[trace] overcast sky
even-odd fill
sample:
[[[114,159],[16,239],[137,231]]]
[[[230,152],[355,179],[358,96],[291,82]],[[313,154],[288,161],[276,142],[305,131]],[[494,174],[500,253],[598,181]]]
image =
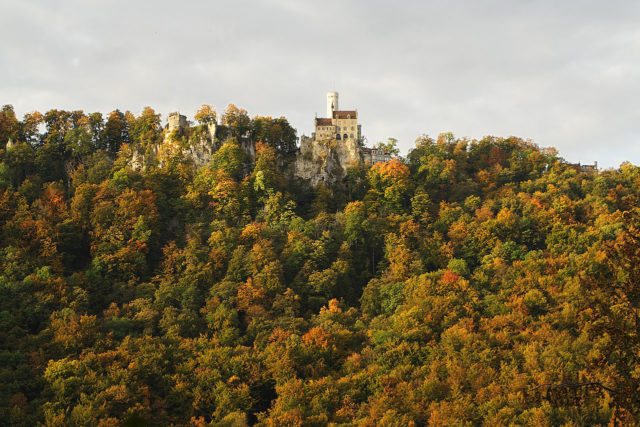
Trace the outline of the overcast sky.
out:
[[[29,111],[57,108],[107,112],[117,108],[138,113],[148,104],[164,116],[177,109],[191,117],[202,103],[212,104],[221,112],[229,102],[248,110],[250,115],[286,116],[300,134],[311,132],[315,113],[324,116],[327,90],[339,91],[341,109],[358,108],[364,134],[371,143],[391,137],[399,139],[403,153],[413,146],[416,136],[451,131],[458,137],[480,138],[486,135],[528,137],[541,146],[555,146],[566,160],[616,168],[625,159],[640,165],[640,1],[479,1],[275,0],[253,1],[62,1],[0,0],[0,104],[12,104],[20,116]]]

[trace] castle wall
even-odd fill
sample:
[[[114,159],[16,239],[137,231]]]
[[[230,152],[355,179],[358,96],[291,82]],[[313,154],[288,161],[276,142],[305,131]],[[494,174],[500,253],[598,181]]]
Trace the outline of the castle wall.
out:
[[[357,119],[353,118],[354,119],[334,119],[335,125],[335,133],[340,135],[342,140],[347,133],[347,137],[350,138],[358,139],[358,126]]]
[[[336,127],[332,125],[318,125],[314,134],[314,139],[321,140],[334,139],[336,134]]]

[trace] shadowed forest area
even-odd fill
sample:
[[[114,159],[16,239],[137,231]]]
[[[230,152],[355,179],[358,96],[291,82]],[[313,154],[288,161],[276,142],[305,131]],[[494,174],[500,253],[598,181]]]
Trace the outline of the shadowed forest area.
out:
[[[309,187],[288,172],[295,155],[295,132],[284,119],[250,118],[239,109],[228,109],[220,125],[223,137],[209,165],[196,169],[189,158],[176,151],[138,171],[130,167],[131,153],[164,141],[160,115],[147,106],[139,115],[116,110],[108,115],[56,110],[17,117],[10,105],[0,111],[0,423],[19,426],[220,425],[322,426],[327,425],[632,425],[640,415],[640,169],[626,162],[616,170],[585,172],[561,159],[557,152],[514,137],[470,140],[449,134],[419,137],[406,157],[371,166],[354,164],[339,183]],[[193,128],[196,133],[215,117],[213,112]],[[255,158],[241,148],[255,145]]]

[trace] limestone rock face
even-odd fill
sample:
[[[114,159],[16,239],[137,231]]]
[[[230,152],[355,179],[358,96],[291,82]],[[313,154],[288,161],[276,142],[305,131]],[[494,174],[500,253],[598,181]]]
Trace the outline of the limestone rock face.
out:
[[[207,164],[211,161],[213,155],[219,147],[216,146],[215,138],[216,132],[216,123],[210,123],[206,125],[205,131],[197,135],[191,135],[188,139],[188,145],[181,144],[175,148],[179,150],[185,158],[190,159],[196,169]],[[165,134],[165,141],[163,145],[167,149],[172,149],[171,145],[178,145],[170,140],[170,134]]]
[[[165,166],[169,158],[173,156],[180,155],[191,161],[196,169],[209,163],[218,148],[215,137],[216,133],[216,123],[211,123],[203,130],[206,130],[195,135],[185,134],[184,129],[166,129],[164,136],[164,140],[161,144],[152,146],[147,148],[146,153],[139,150],[133,151],[129,164],[133,170],[145,170],[148,161],[157,161],[160,167]]]
[[[362,161],[360,150],[357,140],[353,139],[349,139],[341,141],[331,140],[315,140],[309,137],[302,136],[300,140],[300,148],[295,163],[295,175],[309,181],[312,186],[314,186],[321,182],[331,184],[339,181],[343,179],[347,168],[351,165],[356,164],[360,164]]]
[[[144,153],[141,152],[136,150],[137,151],[133,151],[129,164],[132,169],[137,171],[144,170],[145,168],[145,158]]]
[[[243,140],[240,142],[240,146],[245,152],[250,159],[255,159],[256,153],[256,149],[255,144],[253,141],[247,140]]]
[[[203,139],[205,138],[194,141],[188,141],[191,143],[186,147],[181,147],[180,150],[185,157],[191,159],[195,168],[199,168],[207,164],[211,161],[213,154],[217,151],[218,147],[216,147],[215,140]]]
[[[160,167],[164,167],[171,163],[172,159],[180,158],[187,159],[197,169],[210,163],[222,143],[216,137],[216,124],[212,123],[204,127],[166,129],[163,142],[142,148],[138,147],[131,147],[129,166],[135,170],[145,170],[148,165],[156,165]],[[313,186],[319,183],[334,184],[343,180],[348,167],[363,163],[363,155],[357,139],[351,138],[340,140],[329,139],[323,140],[302,136],[300,140],[300,147],[293,165],[293,172],[295,176],[303,179]],[[256,154],[254,142],[247,138],[242,138],[239,144],[251,161],[245,165],[249,168]],[[250,174],[250,168],[244,171]]]

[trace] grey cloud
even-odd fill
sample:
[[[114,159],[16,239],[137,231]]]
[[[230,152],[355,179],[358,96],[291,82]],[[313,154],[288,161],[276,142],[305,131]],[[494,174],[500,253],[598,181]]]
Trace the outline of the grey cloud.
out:
[[[36,109],[63,108],[107,112],[116,108],[138,111],[147,104],[164,114],[177,109],[192,115],[201,103],[212,103],[221,111],[229,102],[244,107],[252,114],[285,115],[301,133],[310,133],[314,112],[323,113],[325,91],[339,90],[343,108],[359,108],[364,134],[373,142],[392,136],[399,139],[405,152],[419,134],[452,131],[458,136],[513,135],[530,138],[542,146],[556,146],[568,160],[616,166],[625,159],[640,164],[640,83],[638,77],[640,69],[640,4],[624,1],[454,1],[323,1],[277,0],[218,2],[64,1],[8,1],[3,2],[0,24],[4,42],[0,47],[0,102],[13,104],[19,114]]]

